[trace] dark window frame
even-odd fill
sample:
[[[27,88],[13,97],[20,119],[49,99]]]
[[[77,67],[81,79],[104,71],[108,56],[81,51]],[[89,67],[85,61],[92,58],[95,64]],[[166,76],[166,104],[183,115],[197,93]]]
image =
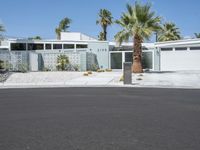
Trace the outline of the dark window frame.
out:
[[[52,44],[46,43],[45,46],[45,50],[51,50],[52,48]],[[46,47],[49,46],[51,47]]]
[[[26,51],[26,43],[14,43],[10,43],[10,47],[11,51]],[[13,45],[13,44],[17,44],[15,46],[18,44],[18,46],[14,48]],[[21,48],[22,45],[23,48]]]
[[[74,49],[75,48],[75,44],[63,44],[63,49]]]
[[[200,50],[200,46],[195,46],[197,47],[193,46],[195,47],[190,47],[190,50]]]
[[[53,48],[54,50],[58,50],[63,49],[63,48],[62,44],[53,44]],[[57,46],[62,46],[60,47],[55,47]]]
[[[28,50],[30,51],[34,50],[32,51],[39,50],[44,50],[44,43],[28,43]],[[40,48],[37,47],[39,46]],[[40,46],[41,46],[42,47],[40,47]]]
[[[76,47],[77,49],[88,48],[88,44],[76,44]]]
[[[187,47],[177,47],[176,46],[175,51],[186,51],[187,49]]]
[[[159,50],[164,51],[173,51],[173,48],[169,47],[170,48],[165,47],[167,48],[162,48]]]

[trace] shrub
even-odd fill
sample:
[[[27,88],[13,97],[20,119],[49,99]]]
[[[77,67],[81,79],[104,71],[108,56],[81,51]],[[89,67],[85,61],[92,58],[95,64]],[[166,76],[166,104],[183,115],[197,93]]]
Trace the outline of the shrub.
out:
[[[112,72],[112,69],[106,69],[106,72]]]
[[[4,61],[2,60],[0,60],[0,69],[4,69]]]

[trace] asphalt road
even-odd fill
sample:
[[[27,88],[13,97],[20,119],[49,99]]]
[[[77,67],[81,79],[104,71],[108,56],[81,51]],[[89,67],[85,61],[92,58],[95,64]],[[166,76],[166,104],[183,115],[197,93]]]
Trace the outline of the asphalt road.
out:
[[[200,90],[163,89],[124,88],[53,88],[51,89],[16,89],[0,90],[0,150],[200,150]]]

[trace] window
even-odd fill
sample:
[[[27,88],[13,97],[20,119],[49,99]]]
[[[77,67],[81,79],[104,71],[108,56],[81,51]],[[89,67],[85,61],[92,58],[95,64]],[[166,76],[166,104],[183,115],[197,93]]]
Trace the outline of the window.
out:
[[[190,47],[190,50],[200,50],[200,47]]]
[[[44,50],[44,44],[39,44],[32,43],[28,44],[28,50]]]
[[[74,49],[74,44],[65,44],[63,45],[64,49]]]
[[[173,48],[161,48],[161,51],[173,51]]]
[[[187,47],[178,47],[174,49],[177,51],[182,51],[187,50]]]
[[[25,51],[26,49],[26,43],[11,43],[11,50],[14,51]]]
[[[53,49],[62,49],[62,44],[53,44]]]
[[[111,69],[122,69],[122,53],[111,53]]]
[[[45,49],[47,50],[51,50],[52,47],[51,44],[45,44]]]
[[[88,48],[88,45],[84,44],[78,44],[77,43],[76,48]]]

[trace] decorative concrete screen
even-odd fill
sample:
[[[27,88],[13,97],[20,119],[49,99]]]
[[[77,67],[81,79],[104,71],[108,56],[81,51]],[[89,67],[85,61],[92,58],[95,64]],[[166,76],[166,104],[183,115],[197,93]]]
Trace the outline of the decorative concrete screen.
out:
[[[56,52],[52,53],[41,53],[41,57],[42,57],[40,61],[42,61],[42,62],[38,64],[43,65],[44,68],[50,70],[57,70],[56,65],[57,67],[57,60],[58,56],[62,55],[66,55],[69,59],[70,64],[73,65],[79,66],[79,70],[81,70],[80,66],[81,64],[80,65],[81,60],[80,62],[81,57],[80,53],[76,52]],[[38,67],[41,68],[41,66]]]
[[[3,60],[4,62],[4,67],[9,70],[12,71],[20,71],[22,67],[27,69],[28,71],[29,67],[28,69],[29,63],[29,53],[24,51],[12,51],[12,52],[5,50],[1,50],[0,53],[0,60]]]

